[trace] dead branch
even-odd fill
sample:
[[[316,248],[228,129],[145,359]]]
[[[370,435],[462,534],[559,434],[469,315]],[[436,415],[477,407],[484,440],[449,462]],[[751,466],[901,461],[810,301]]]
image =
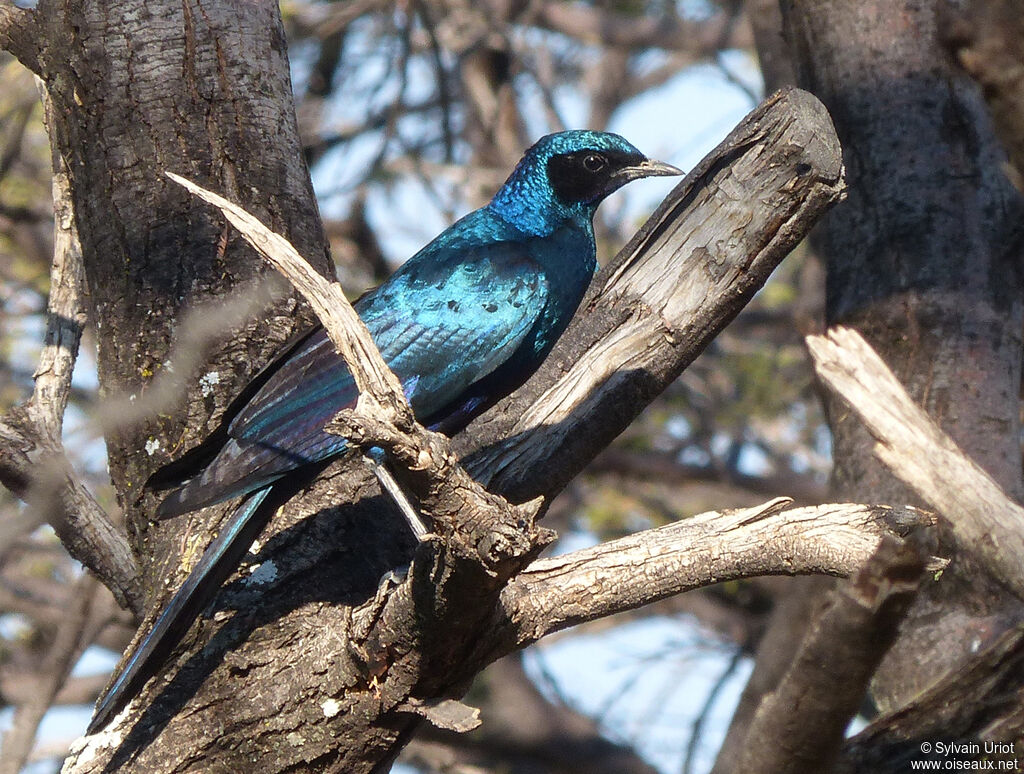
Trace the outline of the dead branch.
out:
[[[412,424],[412,412],[404,396],[401,385],[382,358],[367,329],[348,300],[339,282],[329,282],[316,272],[285,238],[273,232],[239,206],[171,172],[166,172],[169,177],[200,198],[218,207],[249,243],[299,290],[311,305],[352,374],[360,394],[357,411],[371,415],[381,411],[380,417],[407,426]]]
[[[963,452],[912,400],[881,359],[855,330],[840,327],[831,329],[826,336],[810,336],[807,340],[819,377],[854,409],[877,442],[873,451],[891,471],[948,520],[959,549],[976,557],[994,577],[1024,599],[1024,508],[1011,501],[995,481]]]
[[[759,506],[724,513],[711,512],[554,558],[538,560],[517,576],[501,595],[501,636],[506,648],[521,647],[555,631],[643,605],[662,598],[718,582],[765,575],[824,574],[844,577],[855,573],[877,549],[882,537],[932,523],[930,515],[918,510],[848,504],[832,504],[786,510],[789,500],[780,498]]]
[[[765,697],[754,716],[735,771],[765,774],[796,774],[828,770],[837,755],[847,726],[862,702],[874,670],[896,636],[897,627],[916,594],[925,564],[917,549],[910,542],[902,543],[887,536],[855,576],[833,592],[829,605],[813,625],[779,686]]]
[[[486,413],[455,439],[455,447],[476,479],[517,502],[543,495],[550,499],[682,372],[741,310],[774,269],[807,232],[811,224],[841,198],[845,186],[840,148],[830,117],[818,100],[807,92],[789,88],[765,100],[682,181],[617,257],[600,272],[575,319],[540,369],[521,389]]]

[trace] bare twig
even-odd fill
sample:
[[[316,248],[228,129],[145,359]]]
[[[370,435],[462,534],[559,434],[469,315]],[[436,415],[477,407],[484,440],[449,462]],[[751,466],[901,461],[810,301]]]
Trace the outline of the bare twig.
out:
[[[825,336],[810,336],[807,340],[819,376],[853,408],[876,440],[875,453],[890,470],[950,522],[953,534],[961,549],[977,557],[996,578],[1024,599],[1024,509],[1009,499],[995,481],[975,463],[916,405],[885,364],[857,332],[846,328],[834,328]]]
[[[692,724],[682,767],[682,774],[692,774],[695,769],[697,751],[700,742],[703,738],[705,727],[720,694],[723,689],[735,674],[745,655],[743,648],[736,646],[727,665],[709,692],[697,717]]]
[[[784,510],[789,501],[783,498],[755,507],[725,513],[711,512],[554,558],[536,561],[514,579],[501,596],[505,647],[520,647],[561,629],[633,608],[676,594],[722,581],[765,575],[825,574],[847,577],[863,565],[877,548],[883,536],[932,523],[930,515],[918,510],[851,504],[834,504]]]
[[[168,172],[170,178],[204,200],[218,207],[249,243],[299,290],[310,303],[335,347],[345,360],[359,390],[356,413],[369,417],[375,417],[404,430],[426,432],[415,424],[411,408],[406,400],[400,383],[381,356],[366,327],[355,311],[338,282],[329,282],[314,271],[288,241],[270,230],[243,209],[179,176]],[[378,465],[377,474],[382,486],[392,497],[418,539],[422,539],[429,531],[405,499],[404,493],[388,471]]]
[[[707,21],[689,22],[672,13],[661,16],[620,14],[600,6],[576,3],[543,2],[537,6],[536,22],[542,26],[588,43],[600,43],[607,46],[631,49],[658,47],[669,51],[691,51],[695,58],[710,55],[727,44],[742,47],[750,42],[739,40],[729,33],[733,28],[734,13],[724,9]]]

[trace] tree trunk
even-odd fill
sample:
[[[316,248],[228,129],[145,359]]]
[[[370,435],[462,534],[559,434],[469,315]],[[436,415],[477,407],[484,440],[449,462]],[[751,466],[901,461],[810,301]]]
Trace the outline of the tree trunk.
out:
[[[256,316],[220,314],[225,297],[268,273],[222,219],[165,177],[164,170],[176,171],[227,193],[290,238],[321,273],[331,271],[307,169],[302,161],[292,101],[287,47],[276,3],[230,2],[202,4],[136,1],[111,6],[105,2],[41,3],[38,12],[45,42],[39,57],[46,88],[56,107],[51,135],[67,164],[99,345],[98,364],[101,395],[110,402],[104,415],[111,477],[133,533],[147,598],[172,577],[189,530],[176,523],[151,525],[152,498],[140,498],[143,484],[152,471],[194,445],[211,430],[211,422],[282,342],[311,319],[291,298],[282,298]],[[182,319],[192,311],[205,332],[196,342],[183,335]],[[188,361],[208,370],[198,384],[194,372],[170,373],[169,358],[180,371]]]
[[[937,2],[861,2],[788,0],[782,5],[802,84],[821,98],[835,119],[851,187],[848,200],[826,218],[820,231],[822,254],[826,257],[828,322],[858,328],[932,417],[1016,499],[1022,494],[1019,407],[1022,308],[1018,270],[1021,248],[1012,231],[1020,224],[1020,199],[1000,170],[1005,157],[994,136],[978,87],[951,65],[936,36]],[[1021,603],[961,554],[937,583],[927,584],[875,680],[874,696],[883,709],[900,705],[945,672],[963,665],[970,655],[1021,616]],[[871,439],[854,416],[836,402],[829,407],[834,438],[835,484],[841,496],[869,502],[912,502],[916,499],[874,458]]]

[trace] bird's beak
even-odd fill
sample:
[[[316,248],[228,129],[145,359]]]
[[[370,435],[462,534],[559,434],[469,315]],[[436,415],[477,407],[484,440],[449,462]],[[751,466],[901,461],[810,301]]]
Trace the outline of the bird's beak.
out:
[[[642,176],[679,176],[684,174],[683,170],[664,162],[649,159],[638,165],[638,169],[642,172]]]
[[[623,184],[637,179],[655,176],[676,176],[685,174],[681,169],[667,163],[650,159],[646,159],[638,164],[622,168],[615,173],[613,177],[617,183]]]

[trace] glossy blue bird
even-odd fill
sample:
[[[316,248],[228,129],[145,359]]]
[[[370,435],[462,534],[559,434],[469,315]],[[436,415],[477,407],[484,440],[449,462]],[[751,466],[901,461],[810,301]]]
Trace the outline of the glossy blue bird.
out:
[[[522,383],[535,371],[573,316],[597,267],[592,219],[603,198],[632,180],[650,176],[682,174],[676,167],[649,159],[619,135],[579,130],[547,135],[532,146],[488,205],[463,217],[416,254],[379,287],[360,298],[355,307],[385,359],[400,381],[418,420],[450,434]],[[193,511],[234,497],[246,496],[129,658],[96,709],[88,733],[103,727],[154,673],[239,562],[274,510],[260,506],[278,481],[314,468],[345,451],[346,440],[323,431],[324,425],[339,411],[354,404],[357,392],[349,372],[320,327],[295,342],[253,381],[228,410],[220,429],[186,457],[154,475],[151,485],[165,485],[190,467],[195,474],[167,496],[157,510],[161,518]]]

